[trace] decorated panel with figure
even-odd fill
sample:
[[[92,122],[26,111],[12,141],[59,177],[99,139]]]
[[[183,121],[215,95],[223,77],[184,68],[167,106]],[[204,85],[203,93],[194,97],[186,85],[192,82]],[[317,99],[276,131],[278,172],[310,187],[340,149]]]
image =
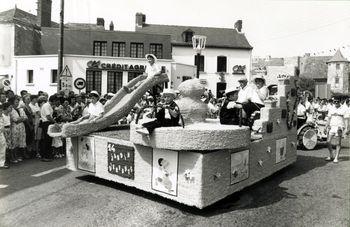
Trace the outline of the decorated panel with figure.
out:
[[[178,164],[178,152],[174,151],[158,149],[153,149],[152,174],[152,189],[158,191],[175,196],[177,196]]]
[[[91,172],[95,172],[95,151],[94,146],[95,144],[94,137],[86,136],[82,136],[78,138],[79,142],[78,149],[78,167],[79,169]]]
[[[286,160],[286,143],[287,139],[285,138],[281,138],[283,139],[276,140],[276,163],[278,163],[282,161]]]
[[[108,142],[107,146],[108,158],[108,172],[125,178],[134,179],[135,168],[134,165],[134,159],[135,155],[134,152],[134,148],[113,143],[109,142]]]
[[[231,184],[233,184],[237,183],[246,179],[248,179],[249,175],[249,150],[242,150],[244,151],[236,152],[231,154]]]

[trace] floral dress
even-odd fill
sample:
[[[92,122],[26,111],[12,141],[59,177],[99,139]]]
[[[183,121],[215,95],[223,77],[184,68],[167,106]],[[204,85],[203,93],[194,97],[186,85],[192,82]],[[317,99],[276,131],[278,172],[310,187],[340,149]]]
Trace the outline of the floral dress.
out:
[[[4,132],[3,132],[5,137],[6,143],[8,149],[13,149],[13,144],[12,140],[13,140],[12,136],[11,125],[10,115],[8,115],[2,114],[2,120],[4,124]]]
[[[18,109],[13,108],[10,114],[11,119],[12,123],[11,128],[13,141],[13,147],[16,148],[26,148],[26,135],[25,126],[23,122],[20,122],[16,123],[19,118],[22,117],[27,118],[26,114],[25,113],[22,108],[16,108]]]

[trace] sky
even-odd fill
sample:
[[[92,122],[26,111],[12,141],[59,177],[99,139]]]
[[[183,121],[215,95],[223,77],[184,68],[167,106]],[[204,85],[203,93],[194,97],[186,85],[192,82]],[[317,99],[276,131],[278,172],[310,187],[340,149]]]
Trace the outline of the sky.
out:
[[[65,22],[96,23],[96,17],[104,17],[107,30],[111,20],[114,24],[115,30],[133,31],[135,24],[135,14],[140,11],[146,15],[146,23],[155,24],[200,26],[211,27],[233,28],[234,22],[240,19],[243,20],[243,30],[249,42],[253,47],[253,56],[265,57],[270,56],[275,57],[302,56],[306,53],[313,55],[334,55],[336,49],[340,49],[344,55],[350,59],[350,0],[334,0],[330,1],[318,0],[190,0],[65,0]],[[0,11],[10,9],[15,6],[36,15],[36,0],[1,0]],[[60,0],[53,0],[52,17],[53,21],[59,22]]]

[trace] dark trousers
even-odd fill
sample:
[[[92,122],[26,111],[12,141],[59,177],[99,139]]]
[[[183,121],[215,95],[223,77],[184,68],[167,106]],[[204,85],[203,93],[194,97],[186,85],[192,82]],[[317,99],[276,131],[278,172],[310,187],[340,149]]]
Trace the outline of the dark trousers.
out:
[[[52,142],[52,137],[51,137],[47,134],[49,125],[52,123],[48,122],[42,122],[41,126],[42,130],[42,137],[41,141],[40,146],[41,157],[45,159],[52,159],[53,157],[51,146]]]
[[[254,113],[254,112],[259,110],[263,107],[265,106],[257,103],[249,102],[244,104],[243,103],[243,108],[246,114],[248,119],[250,118],[252,113]]]

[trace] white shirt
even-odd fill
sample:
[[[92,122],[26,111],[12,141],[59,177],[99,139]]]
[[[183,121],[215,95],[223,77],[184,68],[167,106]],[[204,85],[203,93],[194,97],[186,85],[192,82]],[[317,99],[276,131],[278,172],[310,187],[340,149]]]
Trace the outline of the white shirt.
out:
[[[350,118],[350,106],[349,106],[345,103],[340,107],[343,109],[344,113],[344,118]]]
[[[299,103],[297,107],[297,116],[300,117],[305,118],[306,116],[306,108],[303,104]]]
[[[266,98],[268,94],[268,90],[266,86],[264,86],[259,89],[256,87],[257,88],[252,87],[252,89],[250,89],[248,96],[249,99],[250,97],[251,102],[256,103],[263,105],[264,105],[264,101]]]
[[[45,102],[41,108],[41,118],[43,122],[45,122],[50,121],[47,119],[47,115],[50,115],[52,118],[53,113],[53,109],[50,104],[51,103],[47,102],[46,103]]]
[[[248,96],[251,90],[251,86],[250,88],[247,84],[245,87],[240,89],[238,93],[238,97],[237,102],[240,103],[244,103],[248,102]]]
[[[29,107],[30,107],[33,113],[34,114],[35,114],[39,111],[40,113],[40,109],[37,103],[34,105],[31,103],[29,103]]]
[[[2,119],[4,126],[10,126],[11,125],[10,116],[11,115],[5,115],[3,112],[2,117]]]
[[[148,77],[153,76],[156,74],[157,74],[161,72],[161,70],[160,66],[155,63],[152,65],[148,65],[146,68],[145,73],[146,73]]]
[[[330,126],[343,127],[345,127],[344,116],[345,113],[343,108],[341,107],[338,108],[334,107],[330,109],[328,113],[328,117],[330,118]]]
[[[96,117],[103,113],[104,112],[104,108],[102,104],[98,101],[95,104],[91,103],[90,103],[88,107],[88,111],[90,115],[90,117],[92,116],[96,116]]]

